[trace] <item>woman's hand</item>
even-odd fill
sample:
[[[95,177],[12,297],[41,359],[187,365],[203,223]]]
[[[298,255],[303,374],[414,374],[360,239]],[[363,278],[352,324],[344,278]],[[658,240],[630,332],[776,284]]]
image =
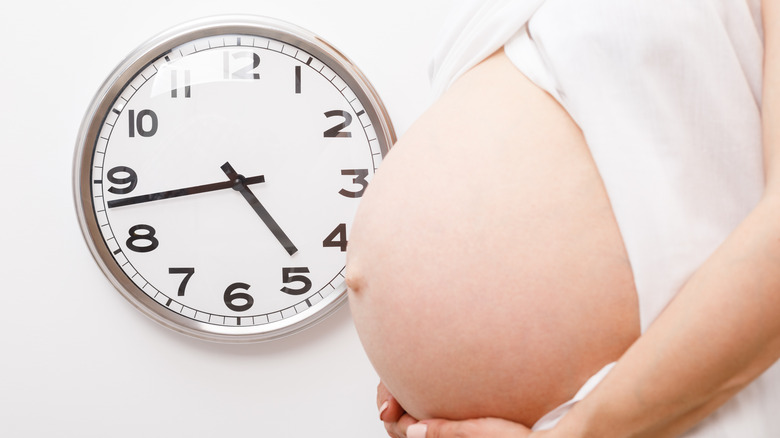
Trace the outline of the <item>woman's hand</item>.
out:
[[[380,418],[384,423],[389,436],[393,438],[460,438],[464,437],[473,438],[521,438],[529,436],[531,431],[524,426],[501,419],[487,418],[459,421],[450,421],[437,419],[421,422],[407,414],[381,381],[377,388],[377,404]]]
[[[522,438],[531,436],[531,430],[522,425],[505,420],[493,418],[483,418],[461,421],[433,420],[427,420],[409,426],[406,434],[407,438]]]

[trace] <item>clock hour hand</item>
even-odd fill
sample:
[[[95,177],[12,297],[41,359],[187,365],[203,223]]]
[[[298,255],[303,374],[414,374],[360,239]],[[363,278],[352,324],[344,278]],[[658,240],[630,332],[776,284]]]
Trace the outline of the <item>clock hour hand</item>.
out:
[[[231,179],[230,183],[232,188],[240,192],[244,198],[250,205],[277,239],[291,256],[298,251],[295,246],[281,229],[277,222],[273,219],[257,198],[248,187],[249,181],[242,175],[238,174],[227,161],[221,167],[224,173]]]
[[[136,204],[196,194],[224,189],[233,188],[234,181],[224,181],[222,182],[195,186],[136,196],[112,200],[107,202],[108,208],[111,208]],[[265,181],[263,175],[245,178],[245,184],[250,184],[261,183]]]

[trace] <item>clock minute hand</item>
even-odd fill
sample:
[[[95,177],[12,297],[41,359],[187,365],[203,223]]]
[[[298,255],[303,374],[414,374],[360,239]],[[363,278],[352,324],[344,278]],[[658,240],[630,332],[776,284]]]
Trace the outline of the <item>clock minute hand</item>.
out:
[[[231,179],[230,183],[232,188],[240,192],[244,198],[250,205],[277,239],[291,256],[298,251],[287,235],[283,232],[278,224],[248,187],[248,179],[236,172],[232,167],[228,161],[221,166],[224,173]]]
[[[224,189],[233,188],[234,181],[224,181],[221,182],[195,186],[159,192],[112,200],[107,202],[108,208],[118,207],[172,198]],[[244,179],[247,185],[265,182],[264,175],[260,175]]]

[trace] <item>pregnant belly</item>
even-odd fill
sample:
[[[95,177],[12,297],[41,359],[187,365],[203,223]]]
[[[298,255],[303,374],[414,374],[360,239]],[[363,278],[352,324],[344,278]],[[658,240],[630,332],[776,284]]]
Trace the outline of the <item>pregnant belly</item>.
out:
[[[622,354],[639,334],[637,301],[630,266],[604,187],[579,129],[558,104],[519,73],[502,54],[494,55],[464,76],[409,131],[392,150],[366,192],[350,235],[347,272],[353,318],[364,347],[380,378],[410,414],[420,419],[432,417],[454,418],[503,417],[529,425],[574,394],[589,377]]]

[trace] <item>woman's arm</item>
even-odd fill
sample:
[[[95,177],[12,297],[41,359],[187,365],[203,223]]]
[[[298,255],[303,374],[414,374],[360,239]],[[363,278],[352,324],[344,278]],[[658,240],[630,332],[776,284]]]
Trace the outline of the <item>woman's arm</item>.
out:
[[[677,436],[708,415],[770,366],[780,355],[780,197],[766,197],[741,225],[695,274],[653,325],[627,352],[605,380],[567,415],[558,427],[543,436],[594,436],[603,437],[652,436]]]
[[[531,437],[656,437],[677,436],[710,414],[774,363],[780,354],[780,0],[764,0],[762,10],[765,33],[765,56],[762,111],[766,181],[765,193],[760,203],[694,275],[644,335],[628,350],[605,380],[552,430],[532,433]],[[427,438],[453,436],[465,427],[474,432],[468,436],[480,436],[480,422],[453,423],[437,420],[429,422]],[[507,436],[519,432],[513,424],[489,423],[491,428],[503,427]],[[500,436],[495,428],[489,436]]]

